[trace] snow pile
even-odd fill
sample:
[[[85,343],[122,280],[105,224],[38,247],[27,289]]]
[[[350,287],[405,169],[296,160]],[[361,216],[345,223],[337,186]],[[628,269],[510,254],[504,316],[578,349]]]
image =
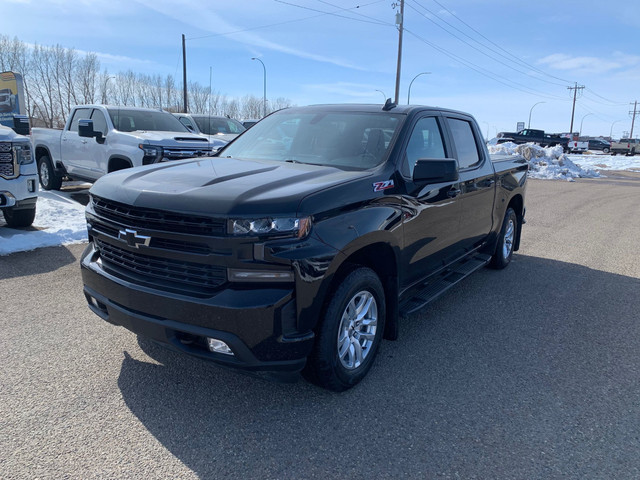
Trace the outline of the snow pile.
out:
[[[492,154],[521,155],[529,161],[530,168],[529,175],[532,178],[545,179],[556,179],[572,181],[576,178],[591,178],[600,176],[599,172],[592,168],[584,168],[578,165],[571,160],[568,155],[564,154],[561,146],[550,147],[544,148],[534,144],[530,143],[518,145],[510,142],[494,145],[488,145],[489,152]]]
[[[62,244],[81,243],[87,241],[87,230],[84,211],[86,207],[71,199],[67,192],[40,191],[38,196],[36,217],[31,228],[27,229],[12,229],[7,227],[4,221],[0,220],[0,256],[15,252],[32,250],[40,247],[57,246]]]
[[[577,155],[570,155],[571,160],[582,167],[590,167],[601,171],[606,170],[625,171],[640,172],[640,157],[636,156],[617,155],[617,156],[589,153],[585,154]]]

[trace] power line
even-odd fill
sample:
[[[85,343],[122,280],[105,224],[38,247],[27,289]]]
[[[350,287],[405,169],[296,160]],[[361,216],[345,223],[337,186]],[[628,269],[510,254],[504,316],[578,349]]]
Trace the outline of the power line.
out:
[[[357,18],[340,15],[336,12],[348,11],[355,8],[359,8],[359,6],[346,8],[340,8],[335,12],[329,12],[308,7],[292,3],[282,0],[273,0],[279,3],[287,5],[292,6],[303,9],[321,13],[325,15],[329,15],[334,16],[340,18],[363,22],[364,23],[371,23],[381,25],[388,25],[388,24],[378,20],[372,20],[374,21],[366,20],[362,20]]]
[[[607,102],[612,106],[619,106],[626,105],[626,103],[622,103],[613,101],[602,96],[598,94],[592,90],[588,88],[586,88],[587,91],[599,98],[606,101]]]
[[[458,62],[484,76],[510,88],[526,93],[554,100],[566,101],[568,99],[557,96],[550,95],[530,88],[513,80],[501,79],[496,75],[489,71],[427,40],[405,27],[405,31],[424,43],[436,50],[444,54],[450,58]],[[505,82],[510,82],[510,84]]]
[[[319,14],[301,18],[295,19],[269,24],[233,31],[186,38],[188,40],[192,40],[237,34],[268,28],[289,24],[334,14],[330,12],[324,12]],[[366,4],[355,6],[357,7],[342,8],[337,11],[346,11],[380,3],[386,0],[377,0]],[[293,6],[300,7],[299,5],[289,4]],[[391,26],[391,24],[378,23]],[[358,20],[349,17],[345,17],[354,20]],[[283,4],[287,2],[279,2]]]
[[[484,48],[500,56],[498,58],[484,51],[448,30],[437,22],[432,19],[409,4],[410,9],[411,8],[417,13],[447,33],[478,52],[512,70],[540,81],[559,86],[565,86],[565,84],[544,79],[530,73],[517,68],[503,61],[500,57],[504,58],[502,54],[496,50],[483,44],[470,36],[435,13],[416,2],[411,2],[417,4],[423,9],[447,25],[479,45]]]
[[[448,13],[485,40],[499,49],[512,58],[512,60],[536,71],[545,76],[558,80],[566,84],[574,83],[567,80],[550,74],[522,60],[512,53],[502,47],[488,38],[480,32],[456,15],[445,6],[437,0],[432,0]]]

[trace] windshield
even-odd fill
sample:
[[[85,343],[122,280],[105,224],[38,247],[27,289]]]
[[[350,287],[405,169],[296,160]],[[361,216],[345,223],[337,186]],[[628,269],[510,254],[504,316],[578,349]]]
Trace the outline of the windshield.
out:
[[[130,132],[138,130],[149,131],[157,131],[190,132],[180,121],[168,112],[151,110],[135,110],[123,108],[109,108],[108,112],[115,129],[125,132]]]
[[[348,169],[363,170],[377,166],[385,160],[393,137],[400,124],[402,116],[385,112],[368,113],[358,112],[326,112],[292,111],[284,110],[271,115],[262,120],[237,139],[221,152],[221,156],[243,159],[261,159],[331,166]]]
[[[239,134],[245,131],[246,129],[241,123],[233,119],[216,117],[198,116],[193,116],[194,119],[200,132],[208,135],[225,134]]]

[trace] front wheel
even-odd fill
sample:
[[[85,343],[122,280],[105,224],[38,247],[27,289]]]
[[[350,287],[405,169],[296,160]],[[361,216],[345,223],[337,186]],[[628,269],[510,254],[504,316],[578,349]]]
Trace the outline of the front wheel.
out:
[[[50,159],[48,156],[44,155],[39,157],[37,161],[40,184],[44,190],[58,190],[61,188],[62,178],[56,174]]]
[[[603,153],[605,153],[605,154],[610,152],[610,149],[606,147],[603,148]]]
[[[518,224],[517,216],[512,208],[508,208],[505,214],[504,220],[499,235],[499,237],[495,252],[491,260],[490,266],[497,269],[503,269],[509,264],[512,258],[513,254]]]
[[[36,212],[36,208],[34,205],[33,208],[24,209],[16,210],[13,208],[7,208],[3,209],[3,214],[6,222],[8,226],[12,228],[21,227],[26,227],[31,226],[35,218]]]
[[[371,367],[375,357],[384,332],[385,308],[384,288],[375,272],[368,268],[360,267],[348,274],[333,293],[318,330],[315,344],[303,373],[308,380],[322,387],[336,391],[344,391],[354,386],[363,379]]]

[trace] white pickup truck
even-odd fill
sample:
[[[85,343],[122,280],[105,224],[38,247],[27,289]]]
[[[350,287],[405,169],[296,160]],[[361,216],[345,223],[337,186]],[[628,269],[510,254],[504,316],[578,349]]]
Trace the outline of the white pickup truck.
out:
[[[37,172],[29,138],[18,133],[29,134],[29,125],[26,117],[14,117],[14,131],[0,124],[0,208],[9,227],[26,227],[31,225],[35,219],[38,189],[37,182]]]
[[[164,161],[213,155],[211,144],[205,136],[192,133],[170,113],[157,109],[95,105],[82,105],[73,108],[63,130],[32,128],[32,141],[41,185],[45,190],[60,189],[63,177],[89,181],[94,181],[105,174],[126,168],[156,163]]]

